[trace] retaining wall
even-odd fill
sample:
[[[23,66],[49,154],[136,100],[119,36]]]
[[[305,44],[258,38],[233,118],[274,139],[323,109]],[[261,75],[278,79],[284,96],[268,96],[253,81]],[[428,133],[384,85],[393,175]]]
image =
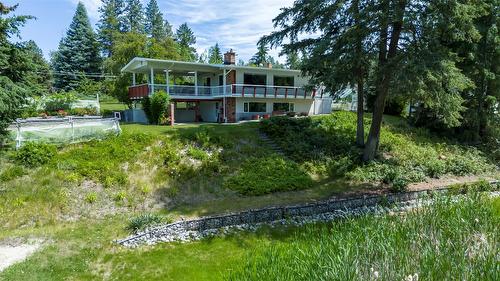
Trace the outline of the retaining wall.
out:
[[[443,188],[439,189],[369,196],[365,196],[343,199],[333,199],[321,202],[289,206],[254,209],[241,212],[215,216],[210,216],[192,220],[180,221],[174,223],[163,225],[148,229],[145,232],[134,235],[122,240],[117,241],[119,244],[127,246],[135,245],[153,238],[161,241],[158,237],[173,235],[179,232],[185,232],[194,231],[201,232],[206,230],[217,229],[224,227],[246,224],[253,224],[269,222],[296,217],[308,216],[344,210],[348,210],[363,207],[367,207],[412,201],[438,194],[448,192],[449,188]],[[493,181],[489,184],[498,184],[500,181]]]

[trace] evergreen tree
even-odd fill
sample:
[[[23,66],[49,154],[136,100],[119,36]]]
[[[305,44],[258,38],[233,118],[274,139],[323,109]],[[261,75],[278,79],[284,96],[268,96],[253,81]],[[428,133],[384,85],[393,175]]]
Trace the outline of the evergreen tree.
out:
[[[310,0],[299,0],[290,8],[285,8],[273,23],[282,28],[261,40],[275,45],[282,44],[285,38],[289,39],[291,43],[283,44],[284,52],[300,51],[305,53],[300,68],[306,74],[312,77],[311,81],[316,85],[323,84],[332,92],[356,83],[358,90],[358,141],[362,135],[359,126],[363,122],[359,114],[362,110],[362,103],[359,98],[367,83],[374,96],[372,121],[367,141],[364,146],[363,161],[370,161],[375,158],[379,143],[382,120],[387,101],[392,97],[397,97],[398,93],[406,93],[415,101],[420,102],[433,110],[445,125],[456,126],[460,123],[463,101],[459,94],[472,85],[457,66],[460,60],[452,47],[463,41],[474,40],[477,36],[473,22],[482,10],[480,1],[445,0],[431,1],[384,0],[372,1],[364,0],[342,1]],[[314,32],[320,36],[298,40],[298,34]]]
[[[116,33],[122,31],[124,27],[123,24],[123,20],[124,4],[123,0],[103,0],[100,8],[99,6],[100,18],[98,25],[98,36],[104,55],[108,57],[111,56],[111,51],[114,40]]]
[[[14,119],[18,117],[23,104],[28,93],[28,89],[24,87],[23,81],[19,81],[27,71],[14,68],[10,65],[13,59],[13,55],[18,58],[20,57],[12,53],[17,53],[18,47],[8,40],[12,35],[19,35],[19,28],[25,24],[27,20],[33,18],[29,16],[13,16],[7,17],[7,15],[15,10],[18,6],[9,7],[0,2],[0,141],[4,138],[7,132],[6,129]]]
[[[269,62],[268,57],[268,53],[269,49],[265,43],[264,41],[259,41],[257,45],[257,53],[251,58],[250,62],[258,66],[262,66],[266,63]]]
[[[66,35],[61,39],[58,50],[55,54],[53,63],[53,67],[56,72],[55,87],[59,89],[69,90],[78,87],[78,82],[77,75],[88,73],[94,74],[100,72],[101,60],[99,53],[99,45],[89,20],[85,6],[79,2],[74,16]]]
[[[223,59],[221,51],[219,46],[217,42],[214,46],[210,47],[209,51],[209,55],[208,62],[211,64],[221,64],[223,63]]]
[[[363,108],[364,86],[369,62],[367,50],[371,48],[372,40],[367,37],[371,32],[367,26],[367,21],[372,18],[368,11],[374,7],[368,5],[369,1],[357,0],[342,3],[321,0],[307,1],[296,1],[293,7],[284,9],[282,13],[274,19],[275,25],[283,27],[283,30],[274,32],[269,36],[265,36],[260,44],[271,42],[271,46],[283,45],[283,53],[288,55],[293,62],[289,62],[289,67],[298,56],[299,51],[303,54],[303,59],[300,65],[295,65],[311,78],[311,85],[322,85],[326,87],[327,92],[334,94],[334,98],[345,89],[357,85],[358,109],[356,143],[361,147],[364,143]],[[309,38],[298,41],[298,33],[316,31],[322,35],[313,39]],[[290,43],[282,44],[285,38],[289,39]]]
[[[157,4],[156,0],[150,0],[146,8],[145,17],[146,15],[145,24],[145,32],[152,38],[159,40],[163,39],[167,36],[164,25],[163,16]]]
[[[165,31],[165,35],[170,38],[173,38],[174,36],[172,28],[172,25],[168,22],[169,21],[165,19],[164,26]]]
[[[181,57],[185,60],[192,61],[196,59],[196,50],[193,46],[196,42],[196,38],[193,32],[186,23],[182,23],[179,27],[176,32],[176,39],[179,44],[180,48]]]
[[[140,0],[126,0],[124,22],[125,22],[125,26],[124,30],[126,31],[138,33],[144,33],[144,16],[142,6]]]
[[[292,69],[299,69],[300,65],[300,58],[297,51],[293,51],[287,54],[286,55],[286,62],[285,64],[287,68]]]

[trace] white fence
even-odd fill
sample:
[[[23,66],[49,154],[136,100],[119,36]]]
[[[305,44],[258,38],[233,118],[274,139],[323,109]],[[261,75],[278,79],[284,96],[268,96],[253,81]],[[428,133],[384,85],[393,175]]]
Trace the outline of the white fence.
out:
[[[119,118],[103,118],[98,116],[94,117],[77,117],[55,118],[49,118],[45,119],[41,118],[19,119],[14,123],[9,128],[16,142],[16,148],[21,147],[26,142],[44,142],[58,144],[62,144],[83,142],[95,139],[102,139],[110,135],[117,135],[121,133],[121,129],[119,123]]]

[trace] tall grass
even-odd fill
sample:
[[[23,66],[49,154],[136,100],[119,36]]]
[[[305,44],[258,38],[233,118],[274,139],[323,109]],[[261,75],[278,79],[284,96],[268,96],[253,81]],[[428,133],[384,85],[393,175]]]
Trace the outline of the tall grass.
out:
[[[414,281],[417,274],[419,280],[500,280],[500,265],[498,259],[498,251],[500,218],[498,214],[498,198],[493,204],[491,199],[473,195],[469,197],[464,197],[455,202],[450,198],[439,198],[432,207],[419,209],[403,215],[389,215],[378,217],[369,216],[341,221],[328,225],[309,226],[303,231],[297,233],[290,241],[257,247],[247,258],[246,262],[237,266],[225,279],[230,280],[408,280],[411,275]]]

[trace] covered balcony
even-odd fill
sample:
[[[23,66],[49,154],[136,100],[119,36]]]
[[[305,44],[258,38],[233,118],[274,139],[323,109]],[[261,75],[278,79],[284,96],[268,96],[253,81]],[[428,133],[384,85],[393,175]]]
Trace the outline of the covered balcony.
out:
[[[159,90],[163,90],[170,94],[171,97],[179,99],[218,99],[222,97],[236,97],[259,98],[273,98],[296,99],[304,99],[323,98],[324,91],[315,89],[309,90],[301,87],[270,86],[266,85],[234,84],[222,86],[172,85],[160,84],[141,84],[129,87],[129,98],[133,100],[137,100],[149,95],[154,92]]]

